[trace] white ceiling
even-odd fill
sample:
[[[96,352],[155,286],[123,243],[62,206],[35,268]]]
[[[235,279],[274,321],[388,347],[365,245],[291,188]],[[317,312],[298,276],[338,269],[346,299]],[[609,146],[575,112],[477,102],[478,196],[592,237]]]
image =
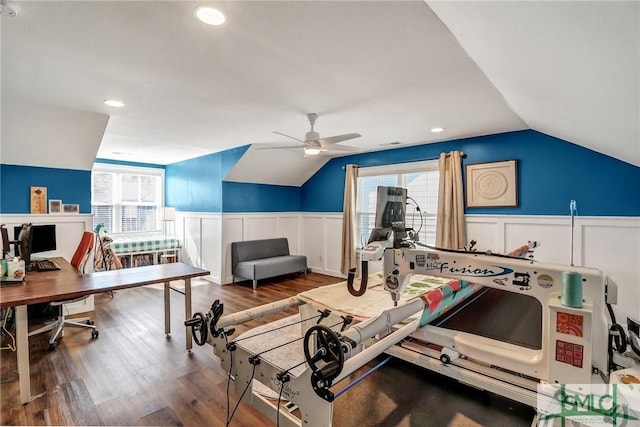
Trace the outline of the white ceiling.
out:
[[[413,2],[291,1],[280,2],[92,1],[19,1],[18,17],[2,17],[2,136],[1,163],[89,169],[94,157],[160,164],[166,164],[243,145],[288,142],[272,132],[278,131],[302,138],[309,127],[305,115],[312,111],[320,115],[315,127],[322,137],[358,131],[363,137],[343,143],[366,151],[390,148],[389,143],[417,144],[528,128],[532,128],[640,166],[639,2]],[[231,180],[300,185],[320,167],[327,159],[303,159],[302,150],[256,150],[254,145],[227,177]],[[228,21],[222,27],[211,27],[194,20],[193,11],[200,4],[213,4],[225,13]],[[119,110],[101,103],[106,98],[120,98],[127,104]],[[429,133],[433,126],[445,127],[444,134]],[[56,118],[64,115],[64,127]]]
[[[530,128],[583,146],[636,165],[640,165],[640,1],[617,2],[613,1],[574,2],[566,1],[505,1],[501,2],[429,2],[430,6],[447,25],[465,49],[504,97],[513,111],[521,117]]]

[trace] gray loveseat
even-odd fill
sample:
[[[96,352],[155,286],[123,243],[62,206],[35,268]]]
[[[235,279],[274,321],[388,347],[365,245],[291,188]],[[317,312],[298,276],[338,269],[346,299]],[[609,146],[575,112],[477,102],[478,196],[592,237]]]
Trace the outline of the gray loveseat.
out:
[[[237,277],[253,280],[253,289],[257,289],[257,280],[278,276],[291,273],[304,272],[306,277],[307,267],[307,261],[306,256],[294,255],[290,255],[289,251],[288,240],[284,238],[269,239],[235,242],[231,244],[233,283]]]

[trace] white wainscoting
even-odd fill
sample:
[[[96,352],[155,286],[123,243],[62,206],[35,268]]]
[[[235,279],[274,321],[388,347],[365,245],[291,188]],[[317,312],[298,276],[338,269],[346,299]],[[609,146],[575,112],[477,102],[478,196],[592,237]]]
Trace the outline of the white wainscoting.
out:
[[[14,226],[20,226],[24,223],[31,223],[35,225],[42,224],[56,224],[56,242],[57,250],[37,254],[33,254],[35,258],[61,257],[70,260],[75,251],[84,231],[92,231],[93,227],[93,216],[89,214],[63,215],[48,215],[2,214],[0,217],[0,223],[5,224],[8,229],[10,239],[13,239],[13,230]]]
[[[275,237],[288,237],[291,253],[307,255],[309,267],[315,272],[344,278],[340,271],[341,223],[343,214],[335,213],[200,214],[179,213],[176,229],[184,243],[183,260],[211,270],[211,281],[224,284],[232,283],[230,242]],[[640,217],[576,217],[573,232],[573,265],[599,269],[615,280],[619,288],[618,304],[614,308],[619,323],[626,322],[626,316],[640,319]],[[500,253],[508,252],[530,241],[536,241],[540,244],[534,251],[534,259],[542,262],[571,265],[571,218],[557,216],[467,215],[467,240],[476,240],[478,250]]]
[[[576,217],[572,233],[570,217],[548,216],[499,216],[467,215],[467,238],[477,240],[479,250],[490,250],[502,253],[510,251],[529,241],[536,241],[540,244],[534,251],[534,259],[543,262],[570,265],[573,257],[573,265],[599,269],[614,280],[618,285],[618,302],[613,308],[619,323],[626,325],[626,317],[640,319],[640,217]],[[571,245],[573,233],[573,251]]]
[[[321,213],[317,214],[306,213],[302,215],[303,232],[302,233],[302,240],[303,254],[307,256],[309,266],[313,271],[329,275],[340,277],[345,277],[340,271],[341,261],[342,229],[342,214]]]
[[[82,237],[83,231],[93,231],[93,215],[89,214],[76,214],[72,215],[62,214],[42,214],[38,215],[22,214],[2,214],[0,217],[0,223],[5,224],[8,229],[10,239],[13,239],[13,232],[14,226],[20,226],[24,223],[41,224],[56,224],[56,250],[52,251],[34,254],[33,259],[40,258],[62,257],[70,261]],[[86,312],[94,310],[94,304],[93,295],[89,298],[80,302],[65,305],[66,314],[73,314]],[[92,268],[93,264],[87,267]],[[13,254],[13,248],[11,254]]]
[[[276,213],[218,214],[190,213],[178,212],[176,223],[176,234],[184,242],[182,258],[185,262],[208,270],[212,273],[207,279],[220,284],[227,284],[233,281],[231,270],[231,242],[253,240],[280,237],[287,237],[291,254],[301,254],[301,216],[297,213]]]

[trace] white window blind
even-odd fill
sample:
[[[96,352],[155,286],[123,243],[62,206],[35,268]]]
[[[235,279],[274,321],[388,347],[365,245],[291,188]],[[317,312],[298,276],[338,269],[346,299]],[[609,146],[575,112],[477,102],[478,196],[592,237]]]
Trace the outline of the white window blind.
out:
[[[364,168],[359,169],[357,199],[357,235],[362,246],[366,245],[371,231],[375,224],[377,186],[394,186],[407,188],[407,196],[414,201],[409,200],[406,209],[406,226],[419,232],[420,241],[427,244],[435,244],[435,231],[439,182],[438,161],[428,161],[378,167]],[[422,213],[422,224],[421,222],[420,213],[416,208],[416,203]]]
[[[126,167],[100,164],[95,166],[92,172],[92,212],[94,216],[94,226],[102,222],[108,232],[127,232],[160,231],[160,209],[163,205],[164,183],[164,173],[162,169]]]

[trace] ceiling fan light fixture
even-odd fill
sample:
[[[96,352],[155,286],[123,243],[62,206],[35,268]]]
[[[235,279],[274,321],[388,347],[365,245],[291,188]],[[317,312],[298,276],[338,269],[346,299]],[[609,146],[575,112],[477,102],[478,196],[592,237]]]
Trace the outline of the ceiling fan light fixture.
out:
[[[444,128],[440,127],[434,127],[429,130],[433,133],[440,133],[444,131]]]
[[[304,150],[306,155],[317,155],[319,154],[321,150],[319,148],[313,147],[305,147]]]
[[[226,19],[223,13],[216,9],[208,6],[202,6],[195,8],[194,15],[202,22],[209,25],[216,26],[222,25],[226,20]]]

